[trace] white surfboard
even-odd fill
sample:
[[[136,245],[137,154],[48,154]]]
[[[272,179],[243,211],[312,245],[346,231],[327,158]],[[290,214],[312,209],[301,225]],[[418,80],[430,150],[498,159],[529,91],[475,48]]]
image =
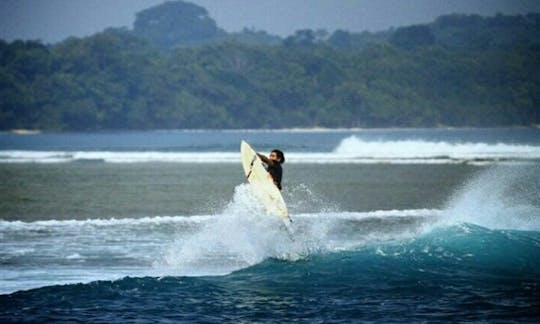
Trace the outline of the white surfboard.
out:
[[[268,214],[280,217],[285,223],[287,225],[291,222],[286,205],[280,191],[274,183],[272,177],[266,170],[263,165],[263,163],[251,146],[247,142],[243,141],[241,143],[241,156],[243,168],[247,179],[249,182],[255,196],[265,208]]]

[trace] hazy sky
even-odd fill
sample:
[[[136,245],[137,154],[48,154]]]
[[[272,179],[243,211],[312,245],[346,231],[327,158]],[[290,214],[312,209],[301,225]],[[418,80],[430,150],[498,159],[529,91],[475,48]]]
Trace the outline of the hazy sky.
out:
[[[375,31],[405,25],[430,22],[439,15],[451,13],[475,13],[483,15],[493,15],[499,12],[509,14],[540,12],[540,0],[192,0],[190,1],[206,8],[219,26],[227,31],[238,31],[245,27],[253,28],[282,36],[292,35],[297,29],[325,29],[331,32],[340,29],[359,32],[364,30]],[[87,36],[109,27],[118,27],[125,26],[131,28],[137,12],[165,1],[163,0],[0,0],[0,38],[10,41],[16,39],[40,39],[47,43],[60,41],[70,36]]]

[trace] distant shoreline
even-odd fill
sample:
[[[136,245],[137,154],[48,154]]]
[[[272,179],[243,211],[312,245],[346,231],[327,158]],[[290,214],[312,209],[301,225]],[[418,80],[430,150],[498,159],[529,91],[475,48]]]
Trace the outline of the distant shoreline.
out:
[[[488,127],[464,126],[449,126],[427,127],[365,127],[343,128],[309,127],[275,128],[277,129],[261,128],[246,129],[236,128],[197,128],[175,129],[113,129],[91,130],[51,130],[29,129],[21,129],[1,130],[0,134],[30,135],[51,134],[86,133],[122,133],[145,132],[235,132],[273,132],[308,133],[341,132],[353,132],[385,130],[398,130],[402,131],[411,130],[439,130],[494,129],[536,129],[540,128],[540,124],[534,125],[492,126]]]

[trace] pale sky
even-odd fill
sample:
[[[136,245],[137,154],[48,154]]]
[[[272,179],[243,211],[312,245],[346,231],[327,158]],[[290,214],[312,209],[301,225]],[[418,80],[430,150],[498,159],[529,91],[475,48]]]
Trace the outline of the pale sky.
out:
[[[454,13],[476,14],[492,16],[497,13],[512,14],[524,14],[530,12],[540,12],[540,0],[190,0],[206,9],[219,26],[229,32],[238,31],[246,27],[261,30],[284,37],[292,34],[298,29],[325,29],[330,32],[340,29],[356,32],[385,30],[391,27],[431,22],[440,15]],[[58,42],[70,36],[84,37],[98,32],[108,27],[132,27],[137,12],[163,2],[165,0],[0,0],[0,38],[10,41],[17,39],[39,39],[47,43]]]

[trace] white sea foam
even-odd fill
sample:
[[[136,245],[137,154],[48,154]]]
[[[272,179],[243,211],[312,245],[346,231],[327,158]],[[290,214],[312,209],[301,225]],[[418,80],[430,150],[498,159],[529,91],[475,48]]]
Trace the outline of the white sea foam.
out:
[[[434,164],[449,163],[480,163],[534,161],[540,160],[540,146],[518,144],[500,143],[493,144],[477,142],[463,143],[439,142],[420,140],[366,140],[354,135],[344,138],[331,152],[287,152],[287,163],[318,163],[322,164],[343,163],[371,164],[376,163],[408,164],[413,163],[417,164],[426,163]],[[190,152],[152,151],[36,151],[11,150],[0,151],[0,163],[62,163],[78,161],[87,161],[111,163],[144,163],[153,162],[176,163],[238,163],[239,157],[239,152]]]
[[[304,214],[294,215],[297,217],[308,219],[330,218],[334,219],[347,220],[358,220],[380,218],[398,217],[407,218],[424,217],[428,215],[432,217],[441,215],[442,211],[438,209],[413,209],[409,210],[382,210],[366,212],[338,212],[322,213]]]
[[[3,244],[1,259],[12,267],[0,270],[0,293],[49,285],[97,280],[111,280],[126,276],[156,276],[179,275],[187,276],[222,275],[257,264],[268,258],[295,261],[316,253],[348,250],[375,241],[397,239],[415,234],[417,226],[436,216],[439,211],[426,209],[353,212],[325,211],[292,215],[295,234],[290,236],[278,218],[268,216],[255,201],[247,184],[236,186],[234,197],[222,212],[212,215],[186,216],[160,216],[139,218],[67,220],[10,221],[0,220],[0,234]]]
[[[479,160],[486,159],[490,160],[513,159],[540,159],[540,146],[510,144],[500,143],[495,144],[481,143],[459,143],[437,142],[418,140],[384,141],[369,141],[363,140],[355,136],[351,136],[342,140],[334,152],[341,156],[346,156],[350,158],[369,158],[383,160],[424,160],[428,159],[455,160]]]
[[[5,293],[50,285],[118,279],[127,276],[183,276],[224,275],[259,263],[268,258],[295,261],[316,253],[348,250],[374,242],[397,240],[413,236],[421,230],[421,225],[437,217],[440,211],[427,209],[360,212],[323,212],[293,215],[294,236],[290,236],[279,219],[266,215],[254,201],[247,185],[239,185],[236,190],[233,200],[221,213],[213,215],[187,216],[161,216],[141,218],[69,220],[45,220],[29,222],[15,221],[0,221],[0,236],[2,240],[1,259],[11,266],[0,269],[0,293]]]
[[[150,152],[146,151],[119,152],[113,151],[79,151],[75,152],[65,151],[0,151],[0,162],[7,163],[62,163],[79,161],[83,162],[88,161],[114,163],[141,163],[154,162],[177,163],[238,163],[239,159],[239,153],[235,152],[164,152],[154,151]]]
[[[222,218],[226,218],[228,214],[236,214],[240,217],[241,221],[245,221],[245,217],[250,218],[255,217],[254,221],[260,221],[259,216],[244,215],[249,212],[260,213],[264,213],[257,203],[250,201],[254,199],[247,194],[243,194],[242,198],[235,200],[234,205],[229,204],[223,214],[213,215],[173,216],[159,216],[136,218],[92,218],[81,220],[70,219],[64,220],[40,220],[27,222],[18,220],[11,221],[7,220],[0,220],[0,231],[37,231],[50,229],[65,230],[69,230],[73,228],[80,228],[89,226],[106,228],[128,226],[134,226],[147,227],[151,225],[194,224],[204,224],[214,222]],[[357,220],[378,218],[399,217],[423,217],[427,215],[436,216],[440,216],[443,211],[438,209],[413,209],[409,210],[383,210],[364,212],[328,212],[295,214],[293,218],[302,220],[319,219],[324,219]],[[248,188],[247,184],[242,186]]]
[[[97,218],[81,220],[70,219],[66,220],[40,220],[28,222],[18,220],[14,221],[0,220],[0,231],[36,231],[48,229],[66,229],[78,227],[79,228],[87,226],[101,227],[122,226],[144,226],[165,224],[186,223],[192,223],[196,224],[208,221],[216,216],[211,215],[197,215],[193,216],[160,216],[136,218],[110,218],[106,219],[102,218]]]
[[[422,224],[436,218],[441,211],[428,209],[412,210],[398,210],[363,212],[326,212],[292,215],[294,235],[290,235],[278,218],[268,216],[254,200],[248,185],[243,184],[236,187],[233,199],[221,214],[210,220],[198,231],[179,237],[168,248],[163,258],[154,264],[157,269],[166,274],[189,275],[221,275],[256,264],[268,258],[274,258],[295,261],[316,253],[349,250],[376,241],[401,239],[422,231]]]
[[[511,167],[497,166],[491,167],[470,180],[466,185],[455,193],[442,213],[441,223],[444,227],[450,224],[469,223],[493,229],[532,230],[536,231],[540,230],[540,183],[537,178],[540,173],[538,165]]]
[[[2,240],[1,260],[11,266],[0,269],[0,293],[55,284],[117,279],[124,276],[221,275],[257,264],[268,258],[296,261],[314,254],[355,249],[374,244],[412,239],[440,224],[453,225],[463,222],[496,228],[525,229],[539,229],[537,200],[539,187],[533,175],[539,170],[533,167],[516,171],[516,168],[496,168],[474,179],[457,193],[446,209],[381,210],[361,212],[325,211],[292,215],[295,234],[291,238],[278,218],[268,217],[254,200],[246,184],[237,186],[232,200],[222,212],[212,215],[186,216],[160,216],[139,218],[68,220],[12,221],[0,220],[0,236]],[[379,249],[381,255],[387,253],[384,249]]]

